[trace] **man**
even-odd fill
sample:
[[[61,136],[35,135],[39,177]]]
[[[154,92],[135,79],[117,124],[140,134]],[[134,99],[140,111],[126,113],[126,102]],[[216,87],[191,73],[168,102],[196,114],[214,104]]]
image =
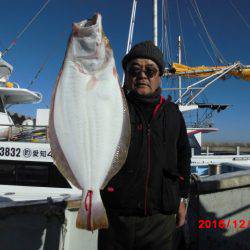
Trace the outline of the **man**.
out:
[[[114,176],[102,192],[102,198],[108,214],[109,224],[109,229],[99,230],[98,245],[98,250],[136,250],[161,250],[171,249],[172,234],[175,228],[183,225],[185,221],[186,209],[184,200],[188,197],[189,187],[190,165],[190,149],[184,119],[176,104],[164,99],[161,95],[161,79],[165,66],[162,53],[151,41],[145,41],[134,46],[123,59],[122,63],[125,74],[125,82],[124,89],[130,112],[131,128],[131,142],[126,162],[118,174]]]

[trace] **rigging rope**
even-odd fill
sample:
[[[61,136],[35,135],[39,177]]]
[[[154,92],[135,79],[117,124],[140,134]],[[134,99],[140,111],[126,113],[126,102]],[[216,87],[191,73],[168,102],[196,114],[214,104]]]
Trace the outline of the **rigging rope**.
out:
[[[171,60],[170,51],[168,36],[168,29],[167,25],[168,21],[167,14],[167,0],[165,1],[164,2],[165,5],[163,10],[164,12],[164,37],[165,43],[163,45],[163,47],[167,54],[167,58],[169,62]],[[164,45],[166,43],[166,48]]]
[[[50,55],[49,57],[48,55],[44,62],[41,66],[37,72],[35,76],[31,81],[27,87],[27,89],[31,89],[30,88],[39,77],[41,73],[45,67],[49,60],[52,56]],[[49,106],[44,100],[44,98],[42,98],[42,103],[47,107],[45,108],[49,108]]]
[[[209,52],[209,51],[204,41],[204,40],[200,34],[199,32],[198,35],[205,50],[210,58],[214,65],[215,67],[216,64],[214,60]]]
[[[168,29],[167,22],[168,24],[167,9],[167,1],[167,0],[163,2],[165,2],[164,15],[164,39],[165,43],[163,44],[163,47],[166,52],[167,56],[167,60],[169,61],[171,60],[170,51],[169,42]],[[166,43],[166,46],[164,46],[165,45]]]
[[[58,48],[57,42],[54,44],[56,44],[54,48],[53,46],[47,55],[45,59],[39,68],[34,77],[27,86],[26,88],[29,89],[30,89],[30,88],[38,79],[40,75],[47,65],[49,61],[54,55],[56,51],[57,46]],[[67,29],[66,26],[63,30],[63,31],[59,37],[58,38],[59,41],[61,41],[61,39],[65,33]],[[42,100],[43,104],[48,108],[49,106],[44,100],[43,98]]]
[[[197,15],[197,16],[201,23],[203,27],[208,39],[216,57],[220,63],[226,63],[226,61],[223,56],[222,54],[217,47],[214,42],[206,27],[205,23],[200,11],[197,3],[196,0],[190,0],[191,4]]]
[[[3,51],[2,56],[6,54],[16,43],[19,38],[23,35],[26,30],[30,27],[40,14],[45,8],[51,0],[47,0],[39,10],[25,26],[17,35],[12,41],[8,47]]]
[[[164,0],[162,0],[162,5],[161,20],[161,24],[162,22],[161,29],[161,42],[160,46],[162,49],[164,59],[165,57],[165,53],[164,38]]]
[[[168,4],[166,5],[167,9],[167,13],[166,11],[167,17],[168,24],[167,22],[168,28],[168,38],[167,36],[169,46],[170,62],[172,61],[173,56],[173,52],[172,48],[171,41],[173,41],[171,33],[171,23],[170,16],[169,7],[168,7],[169,5]],[[165,0],[167,1],[169,0]]]
[[[250,26],[246,19],[244,17],[239,10],[232,1],[233,0],[230,0],[230,3],[231,5],[238,15],[242,20],[244,22],[248,29],[250,28]]]
[[[162,8],[161,17],[161,25],[162,23],[161,28],[161,41],[159,47],[160,45],[160,48],[163,48],[163,36],[164,32],[163,23],[163,9],[164,3],[162,0],[162,6],[161,10]],[[162,50],[164,56],[164,52],[163,49]]]
[[[210,58],[214,65],[215,65],[215,62],[210,53],[204,41],[204,40],[199,32],[199,31],[197,32],[202,44],[204,48],[204,49]],[[189,16],[191,19],[194,27],[198,27],[191,12],[190,8],[187,7],[188,12]]]
[[[0,39],[0,45],[3,49],[5,47],[2,41]],[[0,49],[0,51],[1,51],[1,50]],[[2,56],[2,55],[1,54],[1,56]]]
[[[169,40],[169,33],[167,24],[169,23],[168,20],[168,13],[167,4],[168,6],[167,0],[163,0],[162,3],[162,20],[163,18],[162,25],[162,48],[164,56],[164,58],[167,57],[167,61],[170,62],[172,61],[171,56],[171,52]]]

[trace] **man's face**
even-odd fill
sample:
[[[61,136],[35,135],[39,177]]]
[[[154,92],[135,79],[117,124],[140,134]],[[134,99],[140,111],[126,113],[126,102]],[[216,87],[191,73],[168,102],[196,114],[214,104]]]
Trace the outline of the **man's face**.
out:
[[[144,95],[150,94],[154,92],[159,87],[161,83],[161,79],[159,73],[159,68],[155,62],[149,59],[138,59],[140,58],[132,60],[128,63],[127,68],[125,74],[125,83],[129,90],[133,90],[132,89],[136,90],[139,94]]]

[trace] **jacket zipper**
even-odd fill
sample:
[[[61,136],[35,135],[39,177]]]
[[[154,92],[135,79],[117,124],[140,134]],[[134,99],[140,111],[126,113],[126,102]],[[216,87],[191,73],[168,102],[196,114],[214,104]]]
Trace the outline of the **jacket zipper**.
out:
[[[150,135],[151,137],[150,131],[151,133],[150,128],[150,124],[148,124],[147,127],[147,144],[148,148],[147,153],[147,158],[148,164],[146,180],[145,184],[145,188],[144,205],[144,215],[147,215],[147,201],[148,185],[149,179],[151,168],[151,160],[150,143],[151,143],[150,138],[151,140]]]
[[[155,117],[156,113],[157,112],[164,101],[164,99],[165,98],[161,97],[160,102],[155,108],[153,112],[152,117],[149,123],[147,123],[147,158],[148,165],[146,178],[145,185],[144,202],[144,214],[146,217],[147,213],[147,201],[148,189],[148,185],[151,168],[151,146],[150,148],[151,140],[151,134],[150,125],[153,118]],[[145,125],[145,121],[143,116],[142,114],[142,118],[144,122]]]

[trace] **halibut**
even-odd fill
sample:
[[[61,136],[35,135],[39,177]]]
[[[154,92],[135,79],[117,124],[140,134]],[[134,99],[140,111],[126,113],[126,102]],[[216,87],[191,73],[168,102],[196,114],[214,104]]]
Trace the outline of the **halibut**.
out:
[[[67,49],[62,68],[59,74],[52,98],[50,111],[49,128],[49,136],[52,155],[60,172],[74,185],[83,191],[81,206],[78,212],[76,226],[83,229],[92,230],[108,227],[108,221],[105,209],[102,202],[99,189],[103,189],[108,182],[122,167],[126,159],[129,147],[131,130],[128,108],[124,94],[119,82],[112,50],[108,40],[103,31],[102,26],[102,19],[100,14],[95,14],[92,19],[86,20],[73,24],[73,30],[68,43]]]

